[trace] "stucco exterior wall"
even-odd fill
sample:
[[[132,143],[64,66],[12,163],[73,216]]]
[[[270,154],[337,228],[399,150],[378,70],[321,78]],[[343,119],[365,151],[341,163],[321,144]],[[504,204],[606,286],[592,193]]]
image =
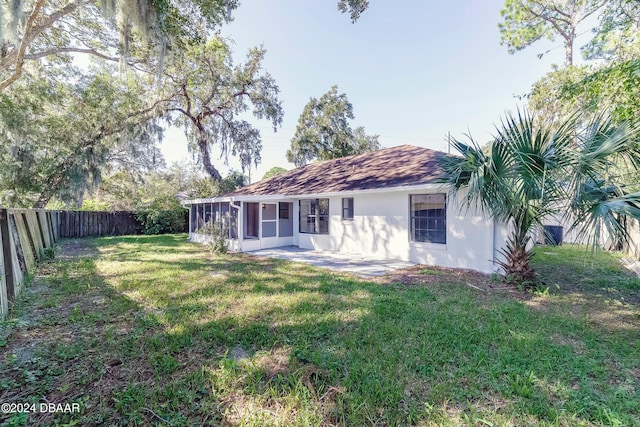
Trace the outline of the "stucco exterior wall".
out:
[[[447,243],[443,244],[412,242],[410,230],[410,194],[427,194],[424,192],[395,191],[384,193],[354,195],[354,219],[350,221],[342,220],[342,197],[330,197],[330,218],[328,235],[298,234],[298,245],[303,248],[356,254],[374,259],[396,259],[431,265],[471,269],[487,273],[498,270],[493,261],[496,254],[493,247],[502,247],[506,234],[506,228],[495,226],[493,221],[476,212],[468,212],[447,196]]]
[[[396,189],[395,191],[368,193],[345,193],[343,197],[354,197],[354,220],[342,220],[342,196],[329,196],[329,234],[307,234],[299,232],[299,199],[287,199],[292,202],[293,224],[293,237],[270,240],[260,239],[240,239],[238,250],[247,251],[292,244],[304,248],[325,251],[333,251],[353,254],[373,259],[395,259],[430,265],[470,269],[487,273],[499,271],[494,261],[499,255],[496,250],[504,246],[507,230],[478,212],[470,212],[447,194],[446,244],[412,242],[410,230],[410,194],[446,193],[446,190],[417,190],[413,191]],[[240,218],[240,224],[244,224],[244,218]]]

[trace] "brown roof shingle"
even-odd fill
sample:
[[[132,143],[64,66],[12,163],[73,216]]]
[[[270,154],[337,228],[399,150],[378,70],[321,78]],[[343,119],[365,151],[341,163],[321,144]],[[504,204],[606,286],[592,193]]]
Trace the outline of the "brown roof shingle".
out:
[[[439,151],[408,145],[397,146],[368,153],[310,164],[255,183],[228,194],[229,196],[250,195],[297,195],[354,191],[432,183],[443,174],[439,164],[439,159],[448,154]]]

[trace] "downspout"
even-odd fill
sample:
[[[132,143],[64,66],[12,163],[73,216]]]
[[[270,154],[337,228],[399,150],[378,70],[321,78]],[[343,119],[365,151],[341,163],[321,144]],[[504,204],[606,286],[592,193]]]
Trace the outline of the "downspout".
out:
[[[243,243],[242,234],[242,227],[243,219],[241,215],[242,214],[241,203],[237,206],[236,207],[235,202],[231,201],[229,203],[230,208],[233,208],[238,210],[236,217],[236,225],[237,229],[236,231],[237,235],[238,247],[238,252],[242,252],[242,241]]]
[[[492,221],[492,269],[496,270],[495,269],[496,263],[496,224],[495,217]]]
[[[188,240],[191,241],[192,219],[192,205],[189,205],[181,204],[183,208],[188,210]]]

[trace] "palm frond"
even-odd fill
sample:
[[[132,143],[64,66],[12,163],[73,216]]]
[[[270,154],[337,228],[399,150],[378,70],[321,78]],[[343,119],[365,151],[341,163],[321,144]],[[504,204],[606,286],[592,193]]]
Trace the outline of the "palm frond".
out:
[[[615,241],[627,242],[630,237],[626,225],[626,218],[640,218],[640,193],[625,194],[629,176],[640,187],[636,173],[640,168],[640,128],[624,124],[615,124],[608,116],[600,116],[583,126],[578,112],[558,126],[533,116],[525,110],[505,114],[498,126],[488,154],[482,151],[477,143],[471,137],[469,145],[455,140],[454,147],[461,153],[461,157],[450,158],[442,164],[447,176],[441,181],[450,185],[452,196],[466,190],[464,197],[466,207],[479,206],[496,220],[514,226],[502,254],[505,258],[498,262],[506,271],[516,272],[520,279],[530,276],[529,268],[530,254],[525,248],[533,229],[541,226],[550,217],[572,218],[572,228],[596,242],[605,232]],[[616,168],[623,160],[636,175],[618,173]]]

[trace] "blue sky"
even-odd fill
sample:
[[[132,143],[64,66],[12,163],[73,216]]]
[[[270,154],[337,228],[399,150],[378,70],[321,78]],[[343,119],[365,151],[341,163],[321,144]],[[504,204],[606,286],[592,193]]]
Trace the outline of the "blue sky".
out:
[[[526,93],[535,81],[551,70],[553,64],[562,64],[564,51],[560,39],[553,42],[540,42],[512,56],[501,44],[497,26],[504,0],[441,2],[371,0],[369,8],[355,24],[337,10],[337,0],[244,0],[234,14],[234,21],[221,29],[222,35],[233,39],[236,62],[242,59],[250,47],[262,44],[267,50],[264,66],[278,82],[285,115],[282,127],[275,134],[267,121],[253,121],[261,131],[263,143],[262,163],[250,173],[254,182],[273,166],[294,168],[284,157],[302,110],[311,97],[319,97],[336,84],[353,105],[355,116],[352,126],[364,126],[368,134],[378,134],[383,147],[409,144],[447,151],[446,135],[449,131],[453,137],[462,138],[466,132],[482,142],[488,140],[504,112],[525,105],[514,96]],[[161,146],[168,163],[188,156],[182,130],[170,130]],[[229,168],[217,161],[224,175]],[[239,169],[238,164],[231,159],[229,167]],[[537,55],[552,49],[540,59]],[[579,39],[576,47],[584,42]]]

